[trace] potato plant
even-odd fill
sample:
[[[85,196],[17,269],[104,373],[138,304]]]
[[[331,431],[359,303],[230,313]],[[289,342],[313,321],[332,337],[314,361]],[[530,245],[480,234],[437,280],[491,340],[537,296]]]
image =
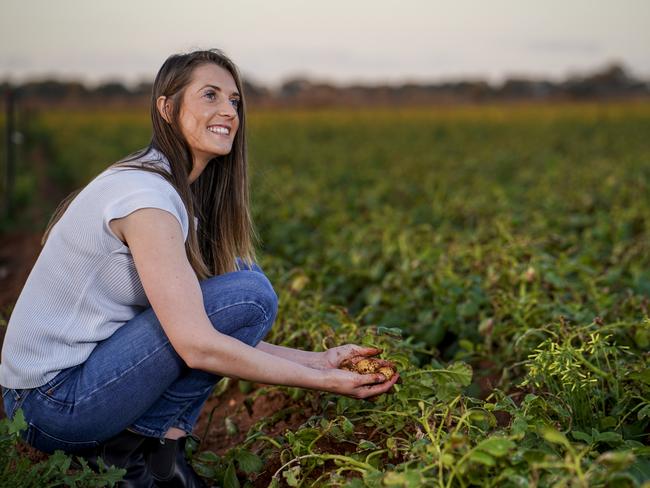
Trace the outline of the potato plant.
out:
[[[261,239],[260,262],[280,295],[280,309],[270,341],[318,351],[349,342],[378,346],[384,351],[379,358],[401,375],[392,393],[367,402],[320,393],[269,386],[241,386],[250,399],[280,391],[292,398],[296,409],[311,412],[300,424],[272,434],[282,412],[261,420],[248,431],[244,442],[219,455],[194,445],[194,464],[203,475],[224,486],[465,487],[647,487],[650,479],[650,319],[650,137],[650,104],[631,104],[306,111],[262,111],[249,114],[253,211]],[[23,154],[46,154],[48,174],[61,193],[83,183],[111,160],[143,146],[148,140],[146,115],[114,112],[35,113]],[[36,178],[25,165],[19,174],[26,209],[35,189]],[[239,427],[229,418],[230,433]]]

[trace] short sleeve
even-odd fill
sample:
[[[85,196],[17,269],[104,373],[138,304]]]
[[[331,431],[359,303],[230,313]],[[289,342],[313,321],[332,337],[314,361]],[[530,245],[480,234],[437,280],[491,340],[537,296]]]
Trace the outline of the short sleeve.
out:
[[[114,249],[118,242],[122,248],[122,243],[114,234],[108,225],[111,220],[124,217],[139,209],[146,208],[156,208],[166,211],[174,216],[180,224],[185,241],[188,235],[188,218],[186,210],[179,195],[171,185],[156,175],[147,175],[140,179],[140,185],[126,184],[113,193],[116,198],[111,198],[105,207],[103,213],[103,228],[110,240],[115,242],[108,246]],[[142,185],[142,180],[149,180],[147,185]],[[151,180],[154,178],[161,180],[159,181]]]

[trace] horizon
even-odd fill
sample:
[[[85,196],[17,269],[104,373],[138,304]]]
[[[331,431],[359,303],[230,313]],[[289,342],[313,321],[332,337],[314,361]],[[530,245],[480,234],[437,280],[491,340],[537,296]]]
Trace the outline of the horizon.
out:
[[[285,78],[272,85],[250,79],[243,73],[243,79],[257,87],[274,91],[280,90],[284,83],[299,80],[304,80],[314,84],[325,84],[338,89],[343,89],[355,86],[371,88],[380,86],[397,87],[408,85],[425,86],[437,86],[441,85],[468,82],[485,82],[492,88],[501,88],[507,81],[520,80],[535,82],[549,82],[557,84],[565,82],[574,77],[579,78],[588,77],[615,66],[621,67],[630,78],[640,82],[650,84],[650,77],[642,78],[621,63],[613,61],[601,64],[585,71],[568,73],[565,77],[557,77],[553,78],[540,76],[535,77],[522,74],[494,81],[485,78],[471,77],[464,78],[460,77],[447,78],[410,80],[409,79],[392,81],[380,80],[372,80],[356,82],[352,81],[327,80],[311,77],[298,76]],[[0,84],[6,83],[17,87],[31,83],[56,82],[64,84],[71,83],[80,83],[89,90],[93,90],[105,85],[113,83],[120,84],[131,91],[140,84],[153,84],[153,78],[130,81],[116,77],[110,77],[93,81],[59,75],[46,75],[27,77],[18,81],[0,77]]]
[[[245,0],[236,4],[209,4],[194,0],[167,10],[164,3],[145,0],[132,5],[125,0],[116,0],[109,5],[76,0],[38,1],[28,5],[17,0],[4,0],[0,20],[0,79],[20,83],[25,80],[50,79],[81,81],[89,87],[116,80],[128,86],[153,80],[160,64],[171,53],[218,45],[235,61],[245,79],[254,84],[273,88],[288,80],[299,78],[341,86],[440,83],[462,80],[482,80],[494,86],[514,78],[555,81],[596,72],[612,64],[621,64],[632,78],[650,80],[650,3],[640,0],[614,2],[575,0],[567,5],[557,0],[550,0],[543,5],[521,4],[513,0],[499,0],[486,4],[464,0],[455,2],[412,0],[400,8],[391,2],[346,2],[333,0],[327,4],[305,4],[297,0],[282,0],[271,5],[260,0]]]

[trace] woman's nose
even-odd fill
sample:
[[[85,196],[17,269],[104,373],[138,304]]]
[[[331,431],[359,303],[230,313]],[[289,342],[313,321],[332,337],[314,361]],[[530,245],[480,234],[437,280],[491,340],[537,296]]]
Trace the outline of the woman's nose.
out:
[[[221,104],[220,111],[221,115],[229,117],[234,117],[238,114],[237,110],[232,104],[230,100],[226,100],[225,102]]]

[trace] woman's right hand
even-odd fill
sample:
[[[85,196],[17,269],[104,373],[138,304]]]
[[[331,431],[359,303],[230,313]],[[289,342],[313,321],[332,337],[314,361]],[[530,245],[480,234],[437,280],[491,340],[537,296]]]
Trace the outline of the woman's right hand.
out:
[[[363,375],[357,373],[339,369],[331,369],[322,371],[326,385],[322,390],[351,397],[357,399],[368,399],[379,395],[388,392],[399,379],[399,374],[395,373],[390,380],[386,380],[384,376],[379,373],[367,374]]]

